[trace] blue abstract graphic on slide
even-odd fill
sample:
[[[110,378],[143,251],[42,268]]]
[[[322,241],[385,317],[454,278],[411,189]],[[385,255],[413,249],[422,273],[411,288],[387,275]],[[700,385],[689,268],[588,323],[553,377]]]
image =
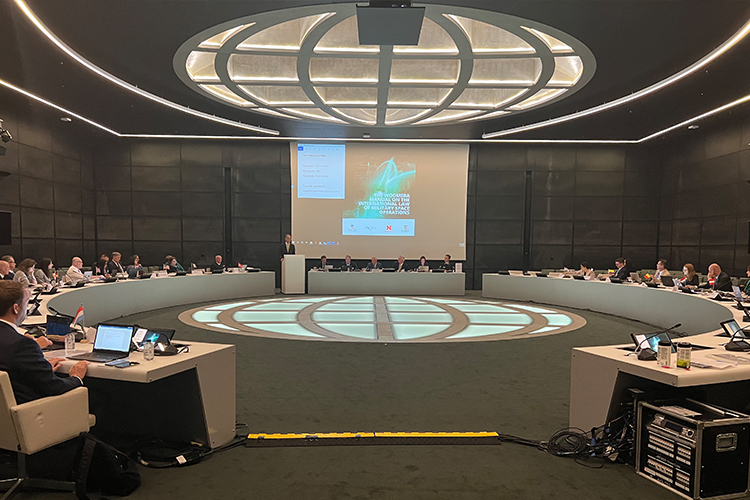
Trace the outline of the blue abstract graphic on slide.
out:
[[[411,214],[411,196],[409,192],[416,177],[416,166],[412,164],[398,165],[394,157],[373,168],[367,168],[366,178],[363,182],[364,198],[357,200],[355,207],[345,212],[342,222],[342,235],[403,236],[414,236],[414,219],[408,218]]]

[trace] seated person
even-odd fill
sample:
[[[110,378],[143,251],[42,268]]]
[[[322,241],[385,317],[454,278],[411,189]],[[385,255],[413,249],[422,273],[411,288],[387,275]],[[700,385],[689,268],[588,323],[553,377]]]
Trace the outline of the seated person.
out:
[[[140,263],[140,258],[137,254],[130,257],[126,269],[129,278],[136,278],[144,273],[143,267]]]
[[[11,281],[13,280],[13,276],[10,272],[10,266],[7,261],[1,260],[0,261],[0,280],[6,280]]]
[[[405,272],[406,270],[405,260],[404,256],[399,256],[396,262],[393,267],[393,269],[397,272]]]
[[[582,276],[588,280],[595,279],[596,277],[593,268],[585,261],[580,264],[580,269],[577,271],[567,271],[563,274],[570,276]]]
[[[351,255],[345,255],[345,260],[341,267],[341,271],[355,271],[359,268],[358,267],[351,259]]]
[[[121,253],[117,252],[113,252],[110,260],[107,265],[107,275],[114,276],[121,273],[125,273],[125,270],[121,263]]]
[[[319,270],[326,271],[328,270],[327,257],[324,255],[322,255],[320,259],[320,264],[318,267]]]
[[[13,279],[15,275],[16,263],[14,257],[10,255],[3,255],[0,259],[1,260],[7,262],[9,266],[9,270],[6,274],[10,276],[10,278],[6,278],[11,280]]]
[[[419,260],[419,265],[418,263],[417,271],[422,271],[421,267],[422,268],[428,268],[425,270],[429,270],[429,267],[425,256],[421,256]]]
[[[745,295],[749,295],[750,293],[750,279],[745,285],[743,292]],[[746,275],[750,278],[750,266],[749,264],[746,271]]]
[[[100,275],[104,276],[108,275],[107,268],[109,261],[109,256],[106,254],[102,254],[98,260],[91,266],[92,274],[95,276]]]
[[[74,284],[80,282],[88,283],[90,280],[85,276],[81,270],[83,266],[83,261],[78,257],[74,257],[72,260],[71,265],[66,274],[67,279]]]
[[[651,281],[651,282],[660,284],[662,276],[672,276],[666,268],[668,262],[664,259],[660,259],[656,265],[656,271]]]
[[[19,264],[17,268],[15,273],[14,280],[20,283],[25,286],[33,286],[37,284],[36,279],[34,276],[35,267],[37,263],[32,259],[23,259]]]
[[[382,269],[382,264],[378,262],[377,258],[372,256],[371,261],[368,265],[367,265],[365,270],[368,271],[372,271],[378,269]]]
[[[625,259],[622,257],[618,257],[615,261],[615,266],[617,269],[612,277],[625,281],[629,278],[629,274]]]
[[[226,266],[223,262],[223,258],[221,255],[217,255],[216,254],[214,263],[212,263],[210,267],[212,271],[226,271]]]
[[[171,255],[167,255],[165,258],[165,263],[163,267],[166,270],[170,273],[184,272],[184,268],[179,264],[175,257]]]
[[[699,286],[699,277],[695,270],[694,266],[690,263],[686,263],[683,267],[683,272],[684,276],[678,281],[680,286],[695,287]]]
[[[19,335],[18,326],[24,321],[30,294],[20,283],[1,281],[0,286],[0,370],[5,371],[9,374],[11,384],[17,403],[21,404],[45,397],[59,395],[82,386],[89,362],[81,361],[70,368],[68,377],[60,376],[55,373],[63,360],[63,358],[45,359],[40,347],[31,337]]]
[[[721,267],[716,263],[712,263],[708,268],[708,282],[698,287],[699,288],[720,291],[732,291],[732,283],[731,279],[727,273],[721,270]]]
[[[453,263],[450,262],[451,257],[449,253],[444,256],[444,260],[437,269],[446,272],[452,272],[454,271],[454,267]]]
[[[34,272],[34,276],[38,284],[51,285],[55,280],[53,272],[53,263],[51,259],[46,257],[42,258]]]

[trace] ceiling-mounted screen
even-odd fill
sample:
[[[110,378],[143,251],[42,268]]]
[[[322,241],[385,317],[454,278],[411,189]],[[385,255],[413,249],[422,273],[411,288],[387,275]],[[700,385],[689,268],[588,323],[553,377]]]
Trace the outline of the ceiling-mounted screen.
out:
[[[469,146],[448,144],[397,144],[373,143],[321,144],[291,143],[292,213],[292,237],[298,253],[316,258],[323,254],[330,258],[343,258],[347,254],[356,259],[382,258],[394,259],[401,255],[408,259],[417,259],[423,255],[430,259],[442,259],[445,254],[450,254],[454,260],[465,260],[466,211]]]

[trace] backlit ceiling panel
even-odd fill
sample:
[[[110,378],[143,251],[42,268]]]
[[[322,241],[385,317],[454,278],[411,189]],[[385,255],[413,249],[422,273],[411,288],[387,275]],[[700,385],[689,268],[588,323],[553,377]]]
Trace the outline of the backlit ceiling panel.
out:
[[[178,319],[189,325],[210,330],[239,335],[292,339],[361,342],[441,342],[527,339],[562,333],[578,329],[587,323],[582,317],[568,312],[562,312],[545,306],[478,300],[430,298],[368,296],[356,297],[329,297],[306,296],[297,298],[251,300],[199,307],[182,313]]]
[[[434,125],[502,117],[551,104],[576,92],[592,78],[596,65],[593,55],[585,45],[564,32],[529,20],[487,11],[449,6],[427,5],[418,46],[359,46],[355,4],[330,4],[279,10],[243,18],[207,29],[185,42],[175,54],[174,68],[179,77],[196,92],[233,107],[283,118],[344,125],[387,126]]]

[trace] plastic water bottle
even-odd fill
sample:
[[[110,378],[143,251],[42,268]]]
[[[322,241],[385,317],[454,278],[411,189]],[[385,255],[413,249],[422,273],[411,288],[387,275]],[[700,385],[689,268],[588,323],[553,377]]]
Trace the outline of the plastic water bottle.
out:
[[[144,343],[143,350],[144,359],[145,361],[149,361],[153,360],[155,356],[154,351],[154,344],[152,341],[148,341]]]
[[[72,332],[68,332],[65,337],[65,356],[72,355],[75,350],[75,334]]]
[[[670,341],[664,340],[660,340],[658,345],[657,360],[657,365],[664,367],[671,367],[672,345]]]
[[[691,343],[687,342],[679,342],[677,349],[677,357],[676,366],[679,368],[690,369],[691,363],[691,352],[692,348]]]

